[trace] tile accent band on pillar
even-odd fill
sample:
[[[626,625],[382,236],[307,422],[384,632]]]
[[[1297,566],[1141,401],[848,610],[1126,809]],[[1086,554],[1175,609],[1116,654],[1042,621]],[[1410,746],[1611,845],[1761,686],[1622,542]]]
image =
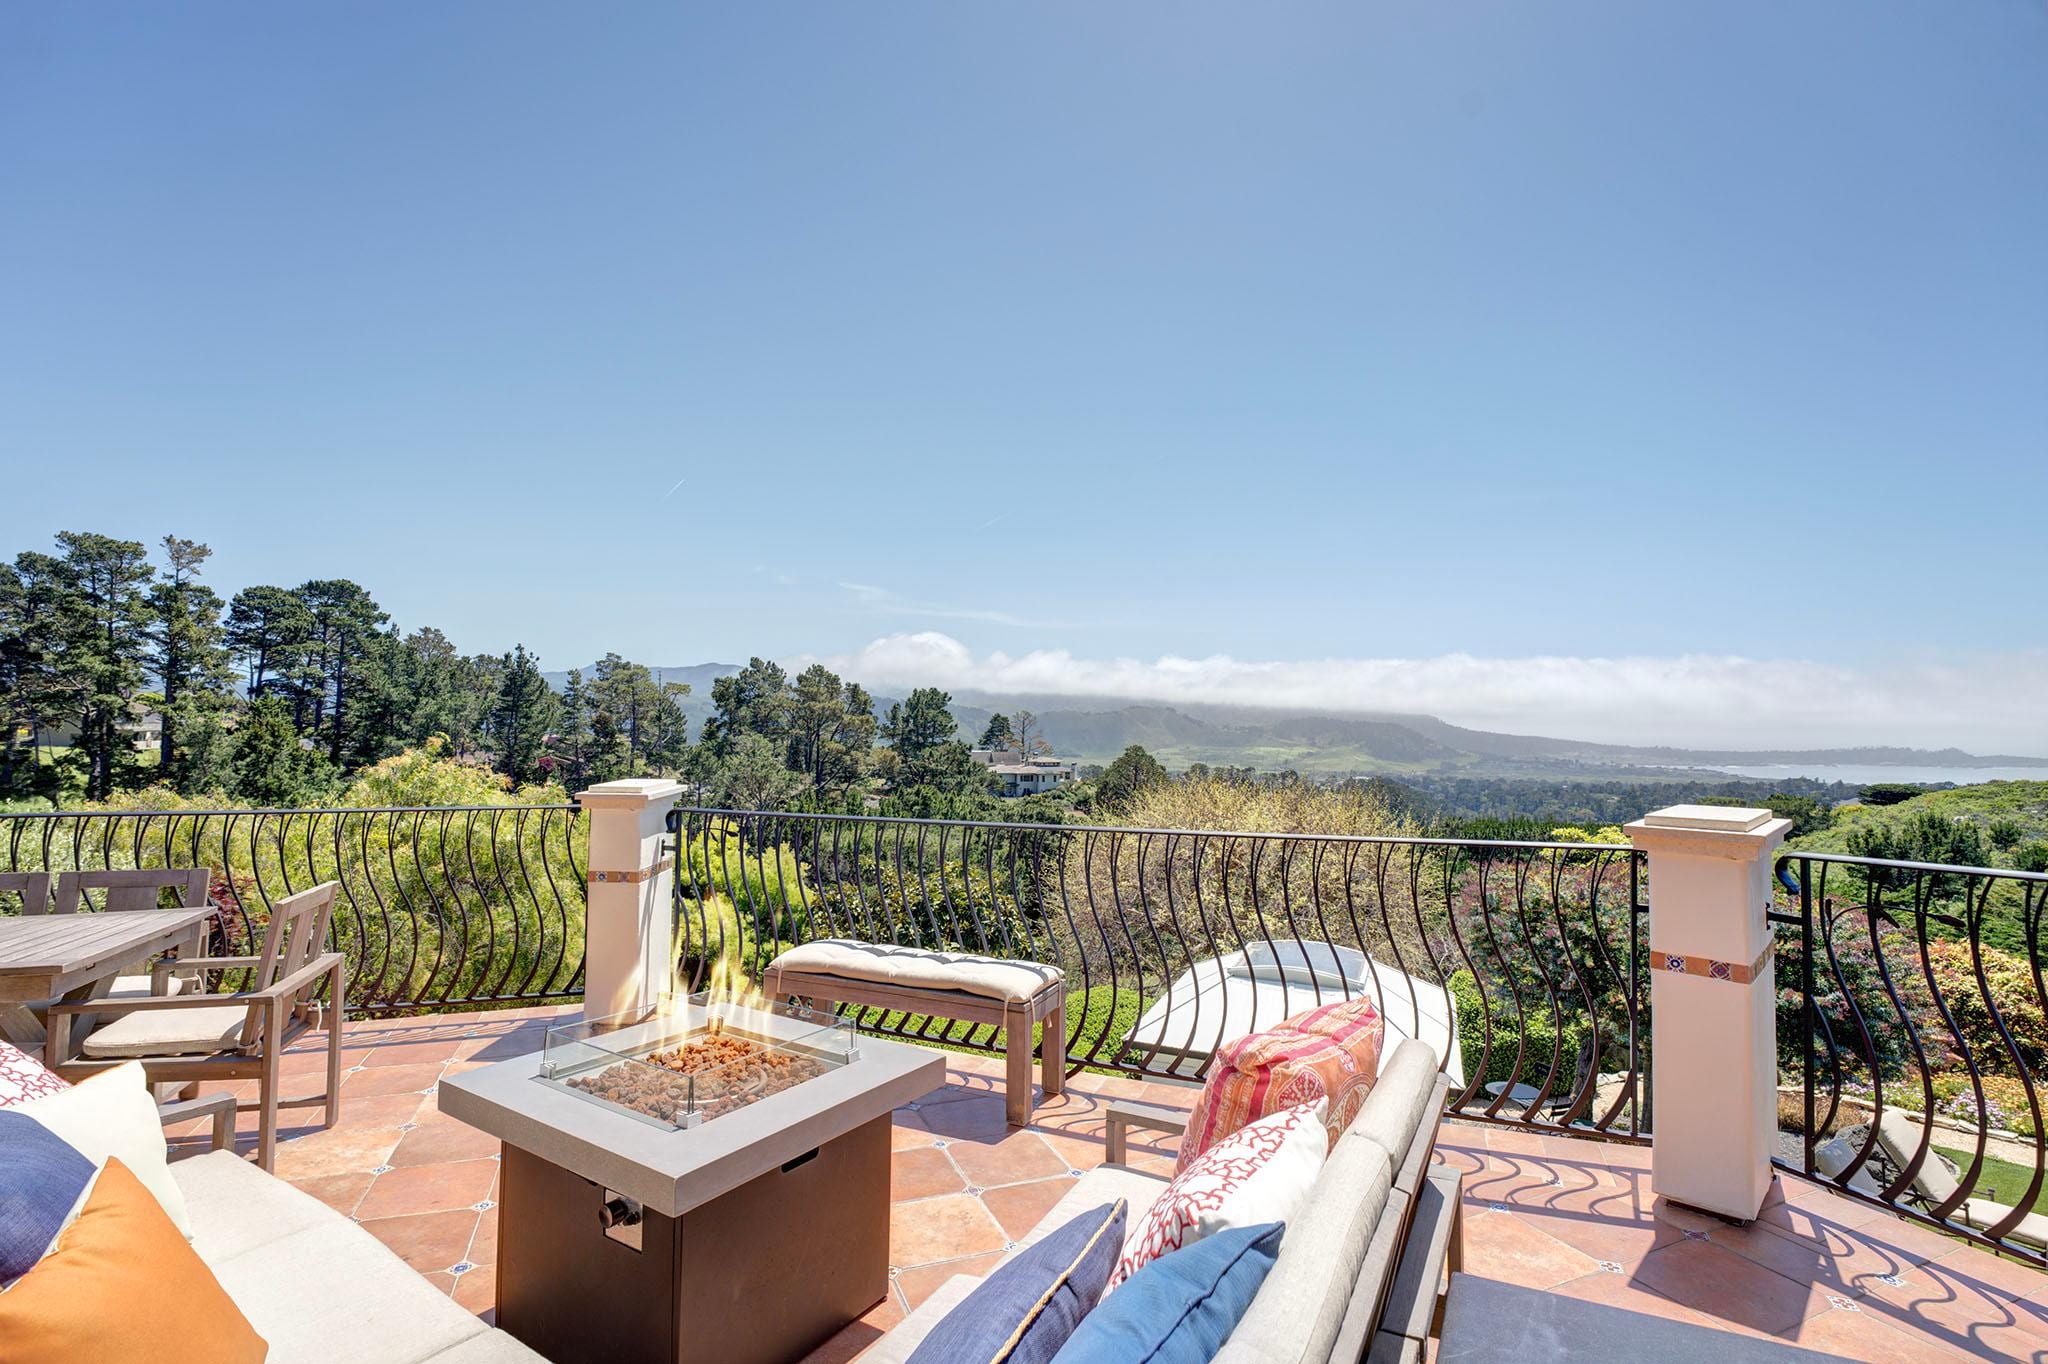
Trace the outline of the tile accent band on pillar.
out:
[[[587,879],[590,884],[608,883],[642,883],[674,866],[674,856],[664,855],[650,867],[629,871],[610,871],[590,870],[587,874]]]
[[[1759,978],[1775,952],[1775,941],[1766,945],[1752,964],[1746,965],[1712,960],[1706,957],[1653,949],[1649,963],[1652,969],[1692,975],[1747,985]]]

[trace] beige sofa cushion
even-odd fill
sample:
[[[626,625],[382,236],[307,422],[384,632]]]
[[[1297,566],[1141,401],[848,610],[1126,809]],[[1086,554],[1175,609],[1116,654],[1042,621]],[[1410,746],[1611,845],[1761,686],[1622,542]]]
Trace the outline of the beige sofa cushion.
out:
[[[330,1364],[340,1358],[355,1364],[418,1364],[488,1328],[432,1285],[367,1232],[335,1213],[318,1223],[210,1265],[225,1290],[271,1348],[265,1364]]]
[[[487,1330],[481,1334],[471,1336],[431,1357],[430,1364],[549,1364],[546,1360],[503,1330]]]
[[[951,953],[842,939],[824,939],[792,948],[779,955],[772,964],[775,968],[910,988],[955,991],[1009,1003],[1022,1003],[1063,982],[1063,972],[1051,965],[961,953]]]
[[[1439,1063],[1433,1049],[1425,1043],[1407,1038],[1386,1061],[1372,1091],[1347,1134],[1366,1138],[1385,1151],[1398,1176],[1421,1122],[1424,1108],[1433,1101]]]
[[[190,1208],[194,1227],[193,1246],[270,1347],[267,1364],[345,1359],[370,1364],[536,1364],[542,1358],[505,1333],[489,1330],[375,1239],[324,1204],[230,1152],[215,1152],[173,1163],[171,1171]]]
[[[1103,1165],[1085,1174],[1037,1223],[1014,1247],[1005,1260],[1026,1249],[1080,1214],[1121,1198],[1127,1202],[1125,1229],[1126,1244],[1144,1225],[1145,1216],[1169,1183],[1167,1178],[1116,1165]]]
[[[169,1172],[185,1198],[193,1228],[193,1248],[210,1267],[338,1216],[330,1208],[281,1179],[272,1177],[232,1151],[217,1151],[171,1163]]]
[[[238,1047],[249,1010],[244,1004],[140,1011],[120,1016],[93,1031],[80,1046],[85,1055],[97,1058],[128,1058],[196,1054],[203,1055]]]

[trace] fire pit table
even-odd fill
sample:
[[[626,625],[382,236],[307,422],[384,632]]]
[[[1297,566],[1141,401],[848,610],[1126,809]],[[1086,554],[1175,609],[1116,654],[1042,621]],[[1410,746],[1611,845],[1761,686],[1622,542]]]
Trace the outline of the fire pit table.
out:
[[[501,1139],[503,1156],[498,1205],[497,1324],[555,1364],[775,1364],[800,1358],[887,1296],[891,1111],[944,1083],[945,1059],[931,1050],[866,1038],[829,1011],[723,1003],[693,995],[648,1012],[551,1027],[540,1051],[441,1080],[440,1110]]]

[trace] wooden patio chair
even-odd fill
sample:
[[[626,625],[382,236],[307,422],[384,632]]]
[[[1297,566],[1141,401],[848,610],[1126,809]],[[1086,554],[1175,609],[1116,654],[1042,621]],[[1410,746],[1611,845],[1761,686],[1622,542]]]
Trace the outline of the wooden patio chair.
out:
[[[101,911],[139,911],[163,908],[208,908],[212,872],[208,867],[59,872],[49,906],[55,914],[72,914],[91,904],[90,891],[101,891]],[[140,962],[127,967],[113,980],[108,996],[126,998],[150,995],[153,990],[152,963]],[[173,978],[167,984],[167,993],[179,993],[183,983]],[[165,890],[173,893],[173,904],[166,906],[161,902]]]
[[[26,915],[47,913],[50,898],[51,878],[46,871],[0,872],[0,897],[13,896],[19,900],[19,912]],[[45,1034],[40,1014],[27,1003],[0,1004],[0,1039],[33,1054],[42,1045]]]
[[[32,872],[0,872],[0,894],[12,894],[19,897],[21,913],[27,915],[42,914],[48,911],[51,892],[51,878],[48,872],[36,871]]]
[[[273,906],[259,956],[177,957],[158,964],[154,974],[249,970],[248,988],[235,992],[164,994],[51,1006],[45,1064],[71,1080],[139,1058],[150,1081],[181,1085],[189,1092],[204,1080],[257,1080],[257,1099],[237,1102],[238,1111],[258,1111],[258,1164],[267,1171],[273,1169],[279,1108],[324,1105],[328,1127],[338,1121],[344,956],[327,948],[338,883],[328,882],[283,899]],[[290,1097],[280,1096],[280,1064],[284,1049],[305,1032],[324,1025],[327,1033],[326,1087],[321,1093]],[[112,1019],[72,1044],[73,1017],[84,1013]],[[329,994],[324,1009],[317,995],[324,983]]]

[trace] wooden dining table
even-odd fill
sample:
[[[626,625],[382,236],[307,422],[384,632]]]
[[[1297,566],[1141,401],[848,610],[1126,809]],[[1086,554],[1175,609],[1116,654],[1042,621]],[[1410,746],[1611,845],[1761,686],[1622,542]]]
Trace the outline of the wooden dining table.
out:
[[[0,916],[0,1016],[26,1013],[26,1004],[56,999],[79,1003],[102,996],[125,966],[169,952],[181,953],[199,948],[215,911],[209,907],[185,909]]]

